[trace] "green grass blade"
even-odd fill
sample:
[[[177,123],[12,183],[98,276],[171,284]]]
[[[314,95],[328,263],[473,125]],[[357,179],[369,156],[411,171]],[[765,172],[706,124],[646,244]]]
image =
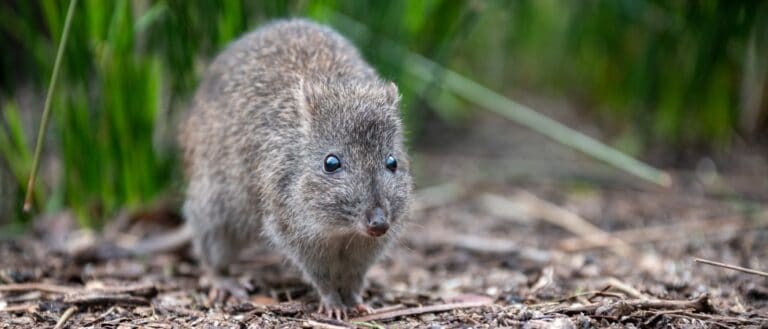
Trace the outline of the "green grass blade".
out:
[[[27,186],[27,192],[24,205],[24,211],[30,211],[37,172],[44,139],[49,118],[53,92],[55,88],[59,70],[70,28],[73,15],[77,0],[71,0],[69,6],[62,33],[49,86],[44,107],[43,114],[36,144],[32,166],[29,179]]]
[[[431,80],[435,70],[441,71],[444,79],[444,87],[455,94],[541,134],[553,140],[650,182],[666,187],[671,184],[671,179],[668,174],[639,161],[586,135],[574,130],[523,105],[513,101],[455,72],[442,67],[417,54],[410,53],[407,57],[406,67],[409,72],[425,80]]]

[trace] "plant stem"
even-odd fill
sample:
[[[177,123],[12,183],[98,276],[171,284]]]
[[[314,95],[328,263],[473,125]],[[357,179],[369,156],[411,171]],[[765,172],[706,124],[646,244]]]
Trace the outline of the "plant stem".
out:
[[[415,53],[407,52],[405,66],[408,72],[424,80],[430,81],[436,71],[440,72],[446,89],[455,94],[556,141],[643,179],[665,187],[671,185],[671,177],[666,173],[639,161],[586,135],[572,129],[525,106],[509,99],[453,71],[443,67]]]
[[[760,276],[768,278],[768,272],[765,272],[748,268],[718,262],[699,258],[695,258],[695,262],[729,269],[746,273]]]
[[[24,211],[29,212],[31,208],[33,193],[43,144],[46,133],[53,93],[55,88],[62,59],[71,24],[72,18],[77,0],[71,0],[68,9],[61,38],[58,47],[52,74],[44,106],[44,109],[36,143],[31,172],[28,183],[24,206]]]

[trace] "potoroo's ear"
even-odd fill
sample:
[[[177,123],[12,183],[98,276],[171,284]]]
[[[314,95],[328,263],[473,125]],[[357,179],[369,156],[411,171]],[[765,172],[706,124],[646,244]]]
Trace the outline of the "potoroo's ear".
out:
[[[399,104],[401,98],[399,92],[398,88],[394,82],[389,82],[386,88],[386,92],[387,102],[391,105],[396,108]]]

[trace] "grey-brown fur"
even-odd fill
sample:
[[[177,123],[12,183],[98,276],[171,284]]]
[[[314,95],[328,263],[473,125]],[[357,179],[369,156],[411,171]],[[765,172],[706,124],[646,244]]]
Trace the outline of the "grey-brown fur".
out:
[[[197,91],[191,112],[181,127],[180,139],[189,183],[183,212],[193,229],[195,249],[202,262],[214,275],[223,274],[241,249],[260,235],[292,261],[319,292],[324,306],[338,309],[358,305],[365,273],[401,230],[410,197],[411,181],[398,107],[399,97],[395,85],[382,81],[351,44],[331,29],[303,20],[296,19],[274,22],[244,36],[234,42],[215,59]],[[386,235],[376,238],[365,235],[365,220],[375,206],[383,209],[391,227]],[[342,160],[342,171],[334,174],[323,173],[323,160],[331,152]],[[391,154],[399,161],[395,173],[385,169],[385,158]]]

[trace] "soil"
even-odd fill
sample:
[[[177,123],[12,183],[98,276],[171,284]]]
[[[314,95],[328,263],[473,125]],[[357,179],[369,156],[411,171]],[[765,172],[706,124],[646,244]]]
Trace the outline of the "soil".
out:
[[[766,210],[768,163],[752,149],[738,149],[726,157],[703,157],[684,169],[670,170],[675,182],[671,188],[654,187],[587,159],[491,116],[479,118],[469,128],[427,127],[425,139],[414,151],[418,182],[411,227],[394,249],[370,270],[365,299],[376,313],[339,322],[316,313],[317,296],[280,254],[256,245],[231,270],[240,281],[251,283],[250,301],[213,304],[208,299],[208,286],[188,249],[139,257],[126,257],[113,247],[167,232],[180,222],[173,208],[162,205],[121,215],[98,234],[78,229],[70,213],[61,213],[38,218],[34,232],[0,244],[0,328],[33,327],[185,328],[190,327],[255,328],[315,327],[320,328],[469,328],[521,327],[528,328],[768,328],[768,278],[696,262],[700,258],[763,271],[768,269],[768,214]]]

